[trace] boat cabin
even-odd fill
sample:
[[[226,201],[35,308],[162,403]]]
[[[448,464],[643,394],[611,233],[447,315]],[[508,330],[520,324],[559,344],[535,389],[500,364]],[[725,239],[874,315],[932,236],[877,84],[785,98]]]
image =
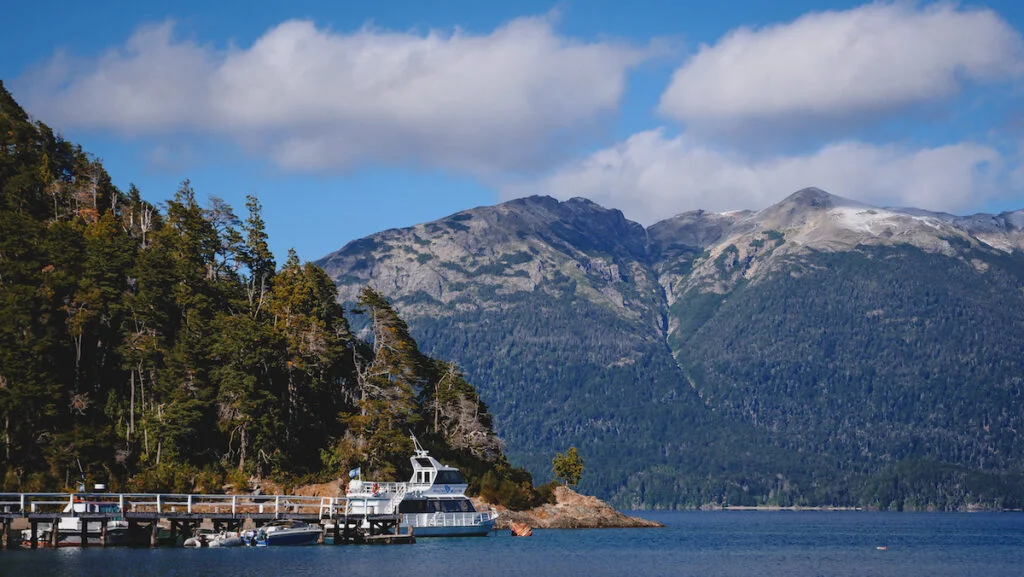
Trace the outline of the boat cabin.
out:
[[[466,489],[467,483],[461,474],[457,469],[443,465],[424,451],[417,451],[417,455],[411,458],[413,473],[408,485],[408,492],[426,492],[432,488],[449,493],[455,492],[460,493]]]
[[[406,514],[431,513],[471,513],[476,512],[476,508],[468,498],[460,496],[448,498],[438,497],[422,498],[408,497],[399,503],[399,513]]]

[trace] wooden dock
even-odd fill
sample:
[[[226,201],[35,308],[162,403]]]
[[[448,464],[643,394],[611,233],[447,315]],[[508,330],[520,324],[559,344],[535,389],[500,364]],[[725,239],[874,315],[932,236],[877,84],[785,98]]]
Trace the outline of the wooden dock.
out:
[[[0,549],[11,549],[22,545],[21,534],[11,527],[18,518],[29,524],[30,538],[26,544],[33,549],[42,546],[58,546],[59,531],[49,531],[49,542],[39,543],[41,522],[56,528],[62,518],[77,518],[81,525],[76,546],[108,546],[107,529],[109,520],[127,522],[127,544],[156,547],[161,545],[161,528],[170,528],[166,539],[176,544],[178,536],[190,536],[203,524],[212,524],[214,530],[241,530],[246,523],[256,528],[274,520],[294,520],[321,524],[324,532],[320,541],[337,544],[382,543],[394,544],[416,542],[412,534],[399,535],[400,515],[384,514],[373,515],[351,514],[348,500],[343,497],[315,497],[291,495],[230,495],[113,493],[0,493]],[[87,510],[75,512],[75,508]]]

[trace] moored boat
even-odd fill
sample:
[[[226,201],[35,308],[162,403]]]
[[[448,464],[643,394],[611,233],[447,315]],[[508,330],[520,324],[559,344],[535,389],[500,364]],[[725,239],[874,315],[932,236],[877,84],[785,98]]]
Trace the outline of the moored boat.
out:
[[[321,526],[294,520],[277,520],[257,529],[244,532],[240,537],[245,544],[252,546],[312,545],[318,542],[322,532]]]
[[[57,531],[57,547],[81,546],[83,519],[78,515],[109,515],[107,522],[90,521],[86,529],[87,543],[99,544],[104,537],[105,529],[105,545],[127,544],[129,535],[127,522],[123,520],[119,504],[83,500],[76,497],[70,497],[71,501],[62,511],[63,515],[55,529],[53,523],[39,522],[36,529],[36,540],[38,545],[44,547],[53,545],[53,530]],[[31,542],[32,529],[24,529],[21,535],[23,543],[27,545]]]
[[[527,524],[522,522],[512,522],[509,526],[510,532],[512,536],[521,537],[527,537],[532,536],[533,532],[531,527]]]
[[[401,514],[399,533],[403,532],[402,527],[411,528],[416,537],[485,536],[492,530],[498,514],[492,510],[479,511],[465,494],[468,485],[457,468],[444,465],[432,457],[420,445],[417,439],[413,437],[415,452],[410,460],[414,470],[410,482],[404,483],[363,481],[360,477],[351,481],[347,491],[348,506],[347,513],[351,515],[376,515]]]
[[[240,532],[226,531],[215,532],[207,530],[201,530],[196,532],[193,536],[184,541],[183,546],[192,548],[207,547],[213,548],[228,547],[236,547],[245,545]]]

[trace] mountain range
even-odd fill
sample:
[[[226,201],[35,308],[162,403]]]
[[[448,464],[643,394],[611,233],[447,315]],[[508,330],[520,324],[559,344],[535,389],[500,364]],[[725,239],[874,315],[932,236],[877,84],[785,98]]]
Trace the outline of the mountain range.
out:
[[[428,354],[456,361],[490,408],[511,460],[548,479],[554,454],[576,445],[586,462],[581,488],[624,507],[680,507],[714,505],[835,505],[903,509],[1019,508],[1024,502],[1024,451],[1018,432],[1024,425],[1024,211],[958,216],[909,208],[875,208],[809,187],[761,211],[687,212],[645,227],[586,199],[558,200],[537,196],[464,211],[436,221],[382,232],[351,242],[318,262],[336,282],[341,302],[350,307],[366,284],[390,298]]]

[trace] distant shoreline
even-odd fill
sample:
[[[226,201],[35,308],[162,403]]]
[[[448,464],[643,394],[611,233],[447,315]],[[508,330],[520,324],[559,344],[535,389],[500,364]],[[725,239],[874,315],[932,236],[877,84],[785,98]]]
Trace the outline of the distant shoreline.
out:
[[[861,507],[822,506],[782,506],[758,505],[756,506],[731,506],[709,507],[701,507],[701,510],[743,511],[868,511],[872,510]]]
[[[798,512],[803,511],[826,512],[863,512],[938,513],[944,512],[955,513],[1017,513],[1024,512],[1022,508],[988,508],[977,506],[956,510],[945,510],[924,508],[920,509],[905,509],[901,511],[866,507],[832,506],[775,506],[769,505],[741,506],[703,505],[699,507],[684,509],[638,509],[637,512],[655,511],[757,511],[764,512],[785,511]]]

